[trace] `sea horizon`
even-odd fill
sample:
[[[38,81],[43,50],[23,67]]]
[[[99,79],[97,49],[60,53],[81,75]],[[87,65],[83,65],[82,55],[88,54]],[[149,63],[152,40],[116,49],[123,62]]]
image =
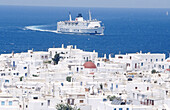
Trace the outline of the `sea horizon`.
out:
[[[166,13],[168,10],[170,13],[170,8],[134,8],[116,8],[96,8],[85,7],[80,8],[74,7],[56,7],[52,6],[48,7],[44,6],[10,6],[10,10],[6,5],[0,5],[2,16],[0,19],[0,32],[1,36],[0,45],[0,54],[6,53],[17,52],[25,52],[29,49],[42,50],[46,50],[54,45],[57,47],[61,47],[61,44],[70,45],[77,45],[81,49],[88,51],[92,51],[95,50],[99,52],[99,56],[103,56],[105,54],[117,54],[120,52],[124,54],[127,53],[135,53],[141,51],[145,52],[158,53],[165,53],[167,57],[170,51],[169,47],[170,45],[167,41],[169,40],[170,30],[170,15],[167,16]],[[48,32],[42,30],[56,30],[56,22],[61,21],[68,20],[68,13],[71,12],[74,19],[79,12],[81,12],[86,20],[88,18],[88,14],[89,8],[92,13],[92,18],[100,20],[104,23],[105,31],[103,36],[83,35],[73,35],[59,34]],[[25,29],[28,26],[32,26],[35,28],[41,29],[42,31]]]

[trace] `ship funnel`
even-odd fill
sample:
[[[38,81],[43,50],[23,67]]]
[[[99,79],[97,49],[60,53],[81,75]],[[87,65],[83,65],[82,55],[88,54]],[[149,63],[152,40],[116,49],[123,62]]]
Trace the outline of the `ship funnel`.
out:
[[[71,14],[69,11],[69,20],[72,21]]]
[[[91,21],[91,13],[89,9],[89,21]]]

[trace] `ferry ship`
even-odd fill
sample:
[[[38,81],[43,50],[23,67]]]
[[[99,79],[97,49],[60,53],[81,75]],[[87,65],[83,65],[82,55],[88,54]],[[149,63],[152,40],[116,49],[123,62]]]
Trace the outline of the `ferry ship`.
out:
[[[84,20],[84,19],[81,13],[79,13],[77,17],[76,16],[75,20],[72,20],[71,15],[71,13],[69,13],[69,20],[67,21],[61,21],[57,22],[57,32],[60,33],[65,33],[86,34],[102,35],[104,35],[104,27],[101,23],[103,22],[96,20],[98,19],[92,19],[90,10],[89,13],[89,20]]]

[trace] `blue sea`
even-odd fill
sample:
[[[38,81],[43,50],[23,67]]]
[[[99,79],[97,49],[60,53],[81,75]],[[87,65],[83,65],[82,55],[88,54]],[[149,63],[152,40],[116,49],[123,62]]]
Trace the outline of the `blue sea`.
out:
[[[170,49],[170,14],[166,15],[167,11],[170,13],[170,9],[145,9],[107,8],[81,8],[61,7],[42,7],[20,6],[0,6],[0,54],[7,53],[11,53],[13,50],[15,53],[20,52],[25,52],[29,49],[33,49],[36,51],[47,51],[48,48],[54,47],[61,47],[62,44],[67,45],[77,45],[77,47],[86,51],[91,51],[95,50],[99,52],[99,56],[103,56],[105,53],[114,55],[120,52],[124,54],[127,53],[135,53],[141,51],[145,52],[158,53],[164,53],[168,56]],[[92,17],[102,21],[105,27],[105,31],[103,36],[88,35],[60,34],[53,32],[57,29],[56,24],[59,21],[68,20],[69,18],[68,13],[71,12],[72,18],[76,17],[78,13],[82,13],[85,19],[88,19],[88,13],[89,9],[91,9]]]

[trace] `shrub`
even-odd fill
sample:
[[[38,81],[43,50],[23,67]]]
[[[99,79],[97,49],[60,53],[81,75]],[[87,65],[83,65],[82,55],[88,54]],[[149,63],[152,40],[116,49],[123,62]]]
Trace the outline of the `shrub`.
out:
[[[31,76],[35,77],[39,77],[39,75],[34,75],[34,74]]]
[[[79,110],[81,109],[77,109],[76,107],[73,107],[68,104],[57,104],[56,107],[57,110]]]
[[[152,74],[156,73],[156,70],[154,68],[151,72]]]

